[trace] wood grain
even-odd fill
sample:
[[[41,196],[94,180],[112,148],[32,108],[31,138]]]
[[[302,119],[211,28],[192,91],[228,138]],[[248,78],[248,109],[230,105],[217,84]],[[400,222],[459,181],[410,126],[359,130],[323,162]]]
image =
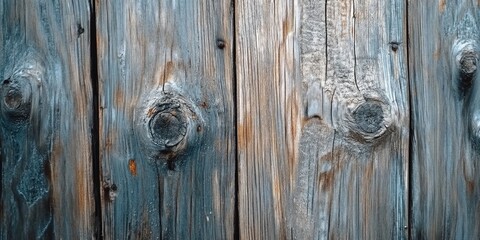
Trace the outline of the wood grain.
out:
[[[96,1],[97,37],[99,68],[100,156],[102,168],[102,194],[103,238],[109,239],[232,239],[234,235],[235,187],[235,139],[233,86],[233,10],[229,1],[154,1],[145,0],[128,2]]]
[[[89,27],[90,13],[88,1],[0,1],[0,69],[1,167],[2,177],[0,215],[0,239],[88,239],[94,236],[95,209],[92,176],[91,128],[92,124],[92,93],[90,71],[90,31]]]
[[[328,238],[375,239],[406,238],[409,134],[409,115],[406,52],[405,44],[406,10],[405,2],[395,0],[387,1],[267,1],[235,1],[237,77],[239,189],[240,239],[320,239]]]
[[[480,155],[478,142],[480,82],[476,69],[479,57],[479,6],[477,1],[409,1],[409,61],[412,103],[412,208],[412,239],[480,239],[480,205],[479,196],[480,174],[478,174]]]

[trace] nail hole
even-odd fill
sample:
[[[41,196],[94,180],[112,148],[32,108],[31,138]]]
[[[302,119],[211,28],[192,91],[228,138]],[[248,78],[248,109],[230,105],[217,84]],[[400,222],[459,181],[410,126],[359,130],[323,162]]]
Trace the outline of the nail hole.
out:
[[[217,39],[216,43],[218,48],[220,49],[224,49],[225,47],[225,41],[221,39]]]
[[[77,24],[77,34],[80,35],[84,33],[84,29],[81,24]]]
[[[399,46],[401,43],[402,42],[393,41],[389,43],[390,47],[393,52],[396,52],[398,50]]]

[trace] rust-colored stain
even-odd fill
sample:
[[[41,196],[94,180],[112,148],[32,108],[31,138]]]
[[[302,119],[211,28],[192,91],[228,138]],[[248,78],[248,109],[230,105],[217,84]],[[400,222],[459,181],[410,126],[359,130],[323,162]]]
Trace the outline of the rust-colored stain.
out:
[[[128,164],[130,173],[134,176],[138,175],[137,174],[137,172],[136,163],[134,159],[130,159]]]
[[[250,113],[246,113],[245,115],[244,113],[244,121],[239,123],[238,130],[238,145],[239,149],[241,149],[245,150],[247,146],[251,140],[253,136],[253,132],[252,119]]]
[[[331,165],[331,169],[321,174],[320,175],[318,181],[319,179],[319,185],[322,192],[330,192],[333,188],[336,173],[341,170],[340,158],[342,153],[342,149],[334,149],[334,151],[330,152],[323,156],[320,160],[320,162],[329,162]]]
[[[292,170],[296,164],[298,158],[298,154],[297,150],[295,146],[296,146],[299,140],[296,136],[297,136],[299,130],[298,127],[303,128],[297,124],[293,124],[300,122],[300,125],[302,125],[302,119],[297,117],[301,114],[299,114],[299,108],[297,103],[300,102],[297,98],[295,93],[291,92],[288,97],[286,106],[287,116],[290,116],[290,122],[291,122],[289,131],[287,131],[287,137],[292,140],[287,145],[287,157],[289,165]]]
[[[468,181],[466,182],[467,186],[467,192],[471,194],[472,192],[473,194],[474,189],[474,185],[476,184],[472,181]]]
[[[165,65],[164,72],[163,70],[162,83],[164,84],[169,81],[169,80],[174,74],[175,67],[174,62],[170,61],[168,61]]]
[[[78,216],[82,216],[81,215],[89,210],[88,206],[91,206],[92,203],[88,201],[91,199],[87,196],[91,196],[91,192],[87,191],[86,183],[86,179],[89,179],[89,175],[85,176],[84,173],[86,171],[81,171],[82,168],[83,170],[83,166],[78,166],[77,164],[75,174],[75,185],[77,197],[75,199],[76,202],[75,207],[76,205],[75,211],[77,215]]]
[[[282,27],[283,33],[282,31],[283,39],[284,40],[285,40],[290,32],[292,31],[292,22],[288,19],[284,19],[282,22]]]
[[[202,101],[200,104],[200,108],[201,107],[205,109],[207,109],[209,106],[207,102],[206,101]]]
[[[63,146],[59,139],[59,137],[57,137],[54,141],[54,143],[52,147],[51,158],[51,162],[54,163],[59,162],[63,154]],[[58,175],[58,171],[53,170],[53,173],[56,174],[50,177],[54,178],[58,178],[57,173]]]
[[[147,117],[149,117],[149,118],[153,117],[153,116],[155,112],[155,108],[150,108],[147,113]]]
[[[444,0],[440,0],[439,5],[439,10],[440,12],[444,12],[446,7],[446,1]]]
[[[121,107],[123,105],[124,99],[124,94],[121,88],[116,88],[115,95],[115,103],[117,107]]]

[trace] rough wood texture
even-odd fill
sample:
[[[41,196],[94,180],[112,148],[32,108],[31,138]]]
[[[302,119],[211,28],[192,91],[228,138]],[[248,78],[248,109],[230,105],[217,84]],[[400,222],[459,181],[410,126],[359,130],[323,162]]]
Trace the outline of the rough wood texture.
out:
[[[479,139],[480,87],[479,76],[476,72],[479,58],[479,1],[409,1],[409,63],[413,112],[412,117],[413,126],[412,151],[412,239],[480,239],[480,188],[480,177],[478,173],[480,157]]]
[[[396,0],[384,1],[264,1],[236,1],[237,81],[240,239],[315,239],[320,238],[385,239],[406,237],[407,211],[406,205],[409,134],[409,115],[405,41],[406,35],[405,2]]]
[[[232,9],[229,1],[192,1],[188,0],[172,1],[144,1],[97,1],[96,6],[98,57],[99,61],[100,156],[102,167],[102,199],[103,237],[109,239],[232,239],[234,235],[235,187],[235,131],[234,127]]]
[[[88,239],[93,237],[94,229],[94,199],[92,177],[91,133],[92,119],[92,91],[90,81],[90,39],[89,22],[90,14],[88,1],[13,1],[0,1],[0,102],[1,170],[2,174],[0,214],[0,239],[49,239],[53,238],[74,239]]]

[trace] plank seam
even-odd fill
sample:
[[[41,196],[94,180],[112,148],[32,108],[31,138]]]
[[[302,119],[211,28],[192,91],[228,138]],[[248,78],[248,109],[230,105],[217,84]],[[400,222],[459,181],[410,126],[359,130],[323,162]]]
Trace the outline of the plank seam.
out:
[[[99,120],[99,105],[98,62],[96,34],[96,12],[94,0],[89,0],[90,10],[90,39],[91,77],[93,104],[92,108],[93,115],[91,132],[92,144],[92,161],[94,194],[95,210],[94,235],[96,239],[103,240],[102,221],[101,199],[100,168],[100,150],[99,145],[100,141]]]
[[[231,4],[232,26],[232,39],[232,48],[233,80],[233,97],[234,105],[233,103],[234,111],[233,109],[234,118],[233,116],[234,121],[235,145],[235,182],[234,180],[235,188],[235,199],[234,203],[235,207],[234,212],[234,240],[240,240],[240,221],[239,198],[239,179],[240,175],[239,170],[239,157],[238,141],[239,143],[238,134],[238,121],[239,123],[238,115],[238,111],[237,86],[237,66],[236,62],[237,58],[236,54],[237,48],[237,40],[236,36],[237,32],[236,23],[236,0],[231,0]]]
[[[407,239],[412,239],[412,195],[412,170],[413,148],[414,124],[412,118],[413,114],[412,91],[411,83],[410,66],[410,40],[409,31],[410,27],[409,22],[409,7],[408,0],[405,0],[405,9],[406,39],[406,43],[407,75],[408,94],[409,120],[408,150],[407,169],[407,229]]]

